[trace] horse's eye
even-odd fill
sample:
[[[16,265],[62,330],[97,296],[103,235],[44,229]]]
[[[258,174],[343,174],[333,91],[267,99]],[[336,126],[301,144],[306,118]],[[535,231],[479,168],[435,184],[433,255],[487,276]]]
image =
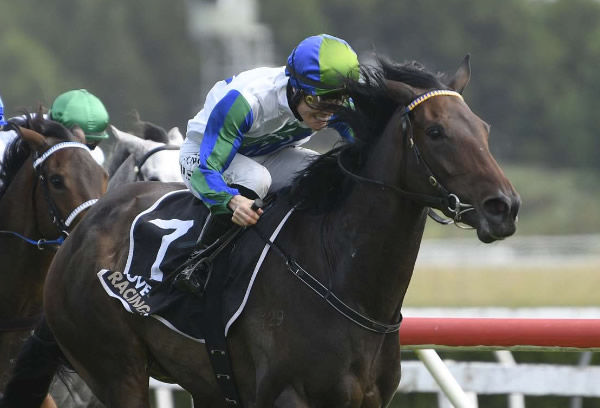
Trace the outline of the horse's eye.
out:
[[[443,127],[435,125],[437,126],[432,126],[426,129],[426,133],[430,138],[435,140],[438,139],[442,138],[444,136],[444,132]]]
[[[52,175],[49,177],[49,181],[52,186],[53,187],[57,189],[65,187],[64,186],[64,180],[62,176],[58,175]]]

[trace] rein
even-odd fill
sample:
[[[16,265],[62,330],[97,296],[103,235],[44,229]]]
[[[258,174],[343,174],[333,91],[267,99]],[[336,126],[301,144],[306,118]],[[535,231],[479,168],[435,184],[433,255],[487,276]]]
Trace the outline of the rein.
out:
[[[343,152],[351,147],[349,144],[337,157],[337,162],[340,169],[348,176],[357,181],[376,185],[391,190],[401,196],[413,201],[424,205],[428,207],[441,208],[445,208],[454,215],[452,219],[446,219],[437,214],[430,208],[428,214],[434,221],[444,225],[453,224],[460,228],[470,228],[459,225],[463,213],[474,210],[472,205],[461,202],[457,195],[450,192],[438,181],[430,167],[421,154],[414,140],[412,123],[410,119],[409,115],[417,106],[433,97],[440,96],[455,96],[463,99],[461,94],[457,92],[449,90],[433,90],[421,95],[416,98],[405,107],[402,107],[402,130],[404,138],[410,148],[415,154],[417,161],[422,167],[430,185],[440,194],[434,195],[411,192],[395,186],[387,184],[381,181],[361,176],[351,171],[343,165],[342,158]]]
[[[68,230],[71,224],[80,213],[96,203],[98,199],[89,200],[79,205],[63,220],[59,214],[58,208],[51,196],[49,188],[47,184],[47,177],[43,169],[43,163],[55,152],[65,148],[81,148],[90,151],[85,144],[77,142],[63,142],[55,145],[38,157],[37,153],[34,153],[34,158],[33,167],[37,177],[41,183],[44,196],[49,208],[49,214],[53,223],[57,228],[60,234],[57,239],[50,240],[43,238],[37,240],[26,237],[14,231],[0,231],[0,233],[13,235],[32,245],[36,245],[41,251],[47,246],[60,246],[68,235]],[[36,183],[32,192],[32,197],[35,196]]]
[[[316,278],[301,266],[298,261],[286,253],[275,241],[276,237],[296,207],[292,207],[280,223],[271,237],[266,237],[256,228],[249,228],[253,231],[264,241],[269,248],[273,248],[278,255],[283,259],[288,270],[323,299],[340,314],[355,324],[369,331],[381,334],[386,334],[396,332],[399,330],[402,320],[402,315],[400,314],[398,321],[391,324],[380,322],[361,313],[344,302],[328,287],[324,285]]]
[[[181,147],[174,145],[163,145],[154,148],[145,153],[139,161],[135,164],[134,169],[135,174],[138,181],[144,181],[144,177],[141,171],[142,167],[149,158],[156,153],[161,151],[168,150],[179,150]]]

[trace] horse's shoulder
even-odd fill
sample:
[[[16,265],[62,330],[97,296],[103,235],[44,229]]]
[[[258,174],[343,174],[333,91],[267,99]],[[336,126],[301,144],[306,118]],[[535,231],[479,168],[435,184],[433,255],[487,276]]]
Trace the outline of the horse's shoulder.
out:
[[[84,229],[88,229],[93,226],[100,226],[99,231],[104,231],[111,234],[123,234],[136,216],[150,208],[160,197],[170,192],[185,189],[185,185],[181,183],[139,182],[134,182],[115,187],[114,189],[107,191],[91,209],[82,222]]]

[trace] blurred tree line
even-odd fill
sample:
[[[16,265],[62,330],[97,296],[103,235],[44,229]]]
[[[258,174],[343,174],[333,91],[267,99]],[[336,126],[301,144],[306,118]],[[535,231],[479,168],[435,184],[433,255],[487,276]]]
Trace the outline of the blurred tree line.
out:
[[[300,2],[276,0],[261,0],[264,19],[274,30],[279,55],[284,55],[305,34],[326,30],[347,40],[365,58],[373,51],[398,61],[419,60],[432,70],[452,74],[465,54],[472,54],[472,81],[465,91],[466,98],[472,109],[493,126],[490,143],[495,154],[506,160],[546,165],[550,167],[569,166],[600,169],[597,115],[600,110],[600,85],[598,70],[600,63],[600,2],[593,0],[508,0],[499,2],[492,0],[449,0],[441,2],[434,0],[330,0],[326,2],[311,0]]]
[[[431,0],[331,0],[327,1],[257,0],[261,22],[272,29],[276,60],[283,64],[290,50],[304,37],[321,32],[331,33],[348,40],[357,51],[362,61],[372,61],[374,51],[398,61],[419,60],[432,70],[452,74],[466,53],[472,54],[472,83],[464,93],[472,109],[492,125],[491,149],[501,160],[558,167],[599,168],[600,139],[596,135],[596,116],[600,106],[600,86],[596,71],[600,64],[600,2],[593,0],[509,0],[498,2],[491,0],[450,0],[442,2]],[[163,1],[159,0],[100,0],[39,2],[35,0],[0,0],[0,91],[9,112],[41,102],[48,106],[59,93],[72,88],[86,88],[100,96],[107,106],[114,124],[123,127],[135,109],[142,117],[165,127],[176,126],[185,129],[187,120],[195,114],[204,96],[197,83],[202,66],[202,51],[188,35],[186,0]],[[235,16],[224,23],[235,30]]]
[[[186,22],[186,5],[184,1],[136,0],[88,0],[82,1],[60,0],[45,2],[34,0],[0,0],[0,94],[9,113],[15,114],[21,109],[35,109],[39,103],[48,108],[56,96],[69,89],[84,88],[97,95],[104,102],[111,117],[111,122],[118,127],[124,127],[133,120],[134,112],[138,111],[142,119],[154,122],[164,127],[179,126],[183,128],[200,96],[192,92],[201,61],[198,51],[188,36]]]

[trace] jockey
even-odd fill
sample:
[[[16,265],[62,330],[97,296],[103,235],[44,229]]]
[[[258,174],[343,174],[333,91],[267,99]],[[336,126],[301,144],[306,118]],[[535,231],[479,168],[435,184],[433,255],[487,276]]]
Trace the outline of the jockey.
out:
[[[0,96],[0,126],[3,126],[7,124],[4,114],[4,105]]]
[[[99,148],[95,149],[99,143],[109,137],[106,131],[109,121],[109,115],[104,105],[101,100],[91,93],[84,89],[79,89],[66,92],[58,96],[54,101],[48,113],[50,119],[60,123],[71,130],[76,125],[84,131],[86,144],[91,150],[92,155],[97,162],[102,165],[104,161],[104,152]]]
[[[198,241],[200,247],[206,247],[219,238],[232,221],[241,226],[250,226],[257,222],[262,210],[255,211],[251,208],[254,199],[265,197],[269,191],[275,191],[289,184],[297,172],[303,169],[318,152],[300,147],[318,131],[331,126],[345,139],[351,141],[353,136],[350,129],[338,123],[330,123],[331,113],[319,108],[319,104],[344,103],[347,99],[343,88],[347,78],[358,79],[359,67],[357,55],[346,41],[326,34],[305,38],[289,55],[286,66],[274,68],[262,67],[243,72],[233,77],[216,83],[207,95],[203,108],[188,123],[186,139],[180,150],[180,163],[183,180],[192,193],[208,207],[211,213]]]
[[[10,126],[5,126],[9,124],[8,123],[5,116],[4,107],[1,97],[0,98],[0,168],[2,164],[4,151],[6,147],[18,134],[12,129],[10,129]]]
[[[104,153],[100,148],[96,148],[99,142],[109,137],[106,131],[109,121],[109,116],[105,107],[99,98],[84,89],[78,89],[65,92],[57,97],[54,101],[47,115],[44,115],[45,118],[58,122],[70,129],[76,126],[80,128],[84,132],[86,145],[91,149],[91,153],[98,164],[102,165],[104,161]],[[23,125],[25,120],[25,116],[18,116],[9,120],[9,122],[19,125]],[[10,140],[5,141],[6,146],[11,139],[16,137],[16,132],[10,130],[11,134]]]

